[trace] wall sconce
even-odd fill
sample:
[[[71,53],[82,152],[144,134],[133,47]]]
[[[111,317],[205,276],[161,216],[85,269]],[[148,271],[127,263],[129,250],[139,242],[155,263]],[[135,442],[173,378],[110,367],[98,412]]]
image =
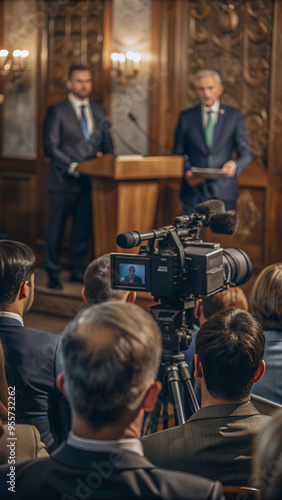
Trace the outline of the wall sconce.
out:
[[[139,72],[140,68],[141,55],[137,52],[132,52],[130,51],[125,54],[121,53],[112,53],[111,55],[112,65],[112,69],[116,74],[117,79],[118,83],[122,85],[126,85],[133,82],[136,78]]]
[[[0,50],[0,76],[8,76],[13,82],[16,81],[22,80],[25,73],[28,68],[28,64],[27,59],[29,55],[29,50],[14,50],[11,56],[8,50],[2,49],[4,50]]]

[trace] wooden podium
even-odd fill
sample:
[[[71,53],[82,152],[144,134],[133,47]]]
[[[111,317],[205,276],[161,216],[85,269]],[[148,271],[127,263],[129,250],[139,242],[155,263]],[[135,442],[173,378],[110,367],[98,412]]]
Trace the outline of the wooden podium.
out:
[[[94,254],[95,258],[105,253],[122,250],[116,245],[116,236],[125,231],[135,230],[141,232],[149,231],[155,227],[158,198],[162,180],[180,179],[183,175],[183,156],[152,156],[145,157],[132,155],[128,156],[115,156],[111,154],[107,154],[100,158],[91,159],[80,164],[77,169],[79,173],[90,176],[92,180],[92,200],[93,222]],[[127,251],[134,253],[138,253],[139,247]],[[168,205],[172,200],[167,200]]]

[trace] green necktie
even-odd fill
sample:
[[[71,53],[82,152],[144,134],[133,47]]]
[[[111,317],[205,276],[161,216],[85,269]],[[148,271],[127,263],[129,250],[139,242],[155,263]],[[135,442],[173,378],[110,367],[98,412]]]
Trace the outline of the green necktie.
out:
[[[213,144],[213,143],[215,124],[212,118],[212,115],[213,111],[211,110],[207,112],[208,114],[208,119],[207,124],[204,130],[205,139],[207,146],[208,146],[210,150]]]

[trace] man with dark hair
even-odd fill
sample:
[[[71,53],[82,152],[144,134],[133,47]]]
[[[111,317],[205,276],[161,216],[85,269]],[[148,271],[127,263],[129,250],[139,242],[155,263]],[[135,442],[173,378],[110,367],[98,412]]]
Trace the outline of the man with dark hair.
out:
[[[70,402],[72,417],[72,429],[65,444],[48,458],[22,463],[15,467],[16,487],[15,492],[5,498],[36,500],[69,499],[79,498],[96,499],[153,499],[220,500],[224,498],[220,484],[179,472],[164,470],[155,466],[143,457],[142,443],[136,438],[124,438],[125,431],[137,417],[141,417],[145,411],[153,411],[161,386],[160,382],[155,381],[160,361],[162,347],[160,330],[151,315],[136,305],[110,301],[87,308],[65,328],[62,341],[62,352],[63,372],[59,375],[57,383]],[[8,467],[0,468],[0,480],[7,489],[7,477]]]
[[[8,240],[0,240],[0,274],[0,310],[3,311],[3,307],[12,307],[16,300],[18,293],[25,301],[23,308],[23,313],[28,312],[32,304],[34,295],[34,273],[36,257],[33,251],[27,246],[21,243]]]
[[[85,262],[92,231],[91,212],[90,179],[86,176],[79,175],[76,169],[79,163],[91,158],[100,157],[106,153],[113,153],[113,146],[105,109],[101,106],[90,101],[89,97],[92,91],[92,76],[87,67],[80,65],[75,65],[70,68],[67,84],[69,94],[67,99],[49,108],[46,117],[44,127],[44,152],[47,157],[51,158],[48,181],[48,188],[50,220],[46,239],[44,265],[49,275],[48,287],[53,288],[62,288],[59,278],[61,268],[60,253],[66,220],[71,214],[73,218],[73,224],[70,248],[70,255],[71,281],[83,282],[83,274],[85,270]]]
[[[270,418],[260,414],[250,401],[252,385],[260,379],[266,367],[263,359],[265,340],[263,331],[259,323],[246,311],[231,309],[216,313],[201,326],[196,339],[195,376],[202,393],[202,407],[183,425],[145,437],[143,443],[146,456],[158,465],[193,473],[206,477],[219,479],[225,485],[248,485],[251,469],[251,445],[253,436],[257,434],[261,426]]]
[[[84,286],[81,293],[84,301],[87,305],[91,305],[111,300],[129,302],[134,303],[136,299],[136,292],[123,290],[115,290],[111,288],[111,267],[110,254],[106,254],[92,261],[87,268],[84,275]]]
[[[248,311],[248,301],[244,292],[241,287],[231,287],[210,296],[202,296],[201,300],[197,299],[195,308],[194,315],[200,326],[193,325],[192,341],[190,347],[185,353],[185,359],[191,369],[195,351],[195,343],[198,330],[213,314],[222,310],[233,308]]]
[[[15,401],[15,408],[17,420],[25,424],[34,425],[39,430],[42,440],[49,451],[66,437],[69,418],[69,411],[66,401],[62,401],[62,397],[56,386],[56,378],[61,369],[59,358],[60,337],[53,334],[25,327],[23,321],[24,314],[28,312],[33,302],[34,296],[34,280],[35,254],[29,247],[19,242],[7,240],[0,240],[0,338],[5,350],[7,362],[7,377],[9,385],[16,388]]]

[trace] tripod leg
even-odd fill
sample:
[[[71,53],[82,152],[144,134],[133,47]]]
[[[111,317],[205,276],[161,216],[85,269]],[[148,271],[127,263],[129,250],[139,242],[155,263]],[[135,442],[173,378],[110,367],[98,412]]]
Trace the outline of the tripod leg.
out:
[[[161,395],[161,393],[158,398],[157,404],[155,409],[153,413],[152,419],[151,430],[151,434],[156,432],[157,431],[157,427],[159,422],[160,412],[163,403]],[[148,429],[147,430],[148,432]]]
[[[167,429],[168,427],[168,393],[165,398],[164,396],[163,403],[163,429]]]
[[[188,401],[192,414],[196,412],[199,408],[199,406],[193,387],[191,374],[188,365],[185,361],[181,361],[179,364],[180,374],[181,374],[181,378],[185,386],[186,390],[188,394]]]
[[[149,428],[151,422],[151,426],[150,433],[153,433],[157,431],[157,428],[160,421],[160,412],[163,405],[164,405],[164,415],[167,408],[167,403],[165,403],[168,397],[168,392],[166,374],[166,365],[163,363],[161,363],[157,379],[162,382],[162,390],[159,395],[155,409],[153,413],[146,414],[143,425],[142,432],[142,436],[147,435]]]
[[[182,399],[181,400],[180,383],[179,370],[176,365],[172,365],[168,367],[167,376],[169,390],[172,403],[173,403],[175,415],[175,421],[176,425],[180,425],[185,423],[185,418]]]
[[[149,425],[151,420],[152,414],[153,413],[146,413],[145,416],[142,429],[142,436],[144,436],[148,434]]]

